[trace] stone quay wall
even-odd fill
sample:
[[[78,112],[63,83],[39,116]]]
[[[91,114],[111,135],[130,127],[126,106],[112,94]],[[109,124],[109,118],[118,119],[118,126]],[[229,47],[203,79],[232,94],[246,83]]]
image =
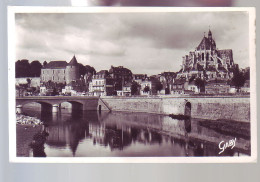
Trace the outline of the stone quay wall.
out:
[[[183,115],[185,111],[185,105],[189,102],[191,105],[191,117],[194,118],[208,119],[212,120],[223,119],[241,121],[246,122],[250,122],[250,96],[191,96],[169,97],[108,97],[105,96],[101,98],[103,106],[107,106],[110,110],[115,111],[140,112],[152,113],[169,115],[167,114]]]

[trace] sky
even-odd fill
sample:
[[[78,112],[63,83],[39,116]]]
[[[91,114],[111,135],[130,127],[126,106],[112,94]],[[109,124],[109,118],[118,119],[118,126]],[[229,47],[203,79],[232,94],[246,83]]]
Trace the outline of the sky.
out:
[[[84,13],[80,14],[74,13],[20,13],[16,14],[16,60],[27,59],[30,61],[39,60],[40,62],[62,60],[69,62],[75,54],[79,63],[92,66],[98,71],[104,69],[108,70],[111,66],[123,66],[130,69],[135,74],[147,74],[149,75],[158,74],[165,71],[179,71],[182,63],[182,57],[195,49],[203,38],[205,32],[206,36],[209,30],[211,30],[218,49],[233,49],[234,62],[238,64],[242,68],[249,66],[249,45],[248,14],[245,12],[173,12],[168,13]]]

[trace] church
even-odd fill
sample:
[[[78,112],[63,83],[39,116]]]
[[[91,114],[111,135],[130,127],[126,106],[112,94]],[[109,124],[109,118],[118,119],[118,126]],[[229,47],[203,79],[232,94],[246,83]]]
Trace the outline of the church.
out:
[[[208,36],[204,35],[204,36],[199,44],[195,49],[195,51],[190,51],[189,54],[184,56],[182,62],[182,66],[181,70],[177,73],[177,79],[182,78],[186,78],[187,80],[191,78],[200,78],[207,81],[214,80],[230,80],[233,76],[233,70],[237,65],[234,64],[232,49],[228,49],[220,50],[217,49],[216,43],[213,37],[211,30],[208,31]]]

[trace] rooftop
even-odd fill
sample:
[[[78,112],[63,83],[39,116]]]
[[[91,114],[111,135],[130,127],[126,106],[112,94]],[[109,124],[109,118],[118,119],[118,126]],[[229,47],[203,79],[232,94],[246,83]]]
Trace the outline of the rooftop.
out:
[[[69,64],[65,61],[52,61],[48,63],[46,63],[48,64],[44,66],[43,69],[56,69],[67,68],[65,67]]]
[[[75,54],[69,63],[70,66],[77,66],[78,64],[77,60],[75,56]]]

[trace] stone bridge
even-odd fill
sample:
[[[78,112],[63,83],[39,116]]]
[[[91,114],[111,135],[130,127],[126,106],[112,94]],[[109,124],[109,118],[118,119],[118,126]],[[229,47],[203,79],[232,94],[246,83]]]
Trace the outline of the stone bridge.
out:
[[[175,97],[171,96],[165,97],[115,97],[107,96],[101,97],[79,96],[28,96],[26,97],[16,98],[17,113],[22,111],[22,106],[28,103],[33,102],[40,103],[42,110],[46,110],[54,112],[58,112],[61,103],[68,102],[72,104],[72,110],[110,110],[115,111],[138,112],[142,112],[160,114],[188,115],[194,118],[209,119],[224,119],[250,122],[250,96],[181,96]]]
[[[47,111],[58,112],[60,105],[65,102],[71,103],[73,111],[74,110],[109,110],[109,109],[105,103],[98,97],[94,97],[74,96],[27,96],[25,97],[17,97],[16,100],[16,104],[17,112],[22,112],[22,107],[26,104],[34,102],[37,103],[41,104],[41,107],[42,111]]]

